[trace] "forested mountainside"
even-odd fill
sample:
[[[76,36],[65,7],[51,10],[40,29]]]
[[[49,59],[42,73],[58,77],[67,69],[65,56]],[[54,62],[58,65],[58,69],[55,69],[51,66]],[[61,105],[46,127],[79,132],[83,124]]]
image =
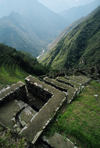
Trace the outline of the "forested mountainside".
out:
[[[77,20],[64,29],[57,37],[58,38],[56,38],[47,46],[47,50],[44,55],[41,56],[39,60],[42,61],[43,60],[43,56],[44,58],[52,48],[53,49],[56,44],[64,37],[74,28],[83,21],[90,17],[91,16],[95,13],[100,9],[100,6],[98,7],[90,13],[85,17],[83,17]]]
[[[18,50],[26,51],[32,54],[32,56],[37,57],[42,51],[53,39],[57,37],[60,32],[68,25],[68,21],[58,14],[55,13],[50,10],[44,6],[36,0],[33,1],[29,0],[30,1],[18,0],[17,2],[14,0],[15,1],[10,0],[9,3],[7,0],[5,5],[4,1],[0,2],[0,9],[3,15],[4,12],[5,12],[9,15],[6,16],[1,18],[0,21],[0,43],[4,43],[9,46],[16,48]],[[10,12],[11,10],[13,11],[11,14]],[[6,8],[7,10],[7,11],[4,11]],[[9,10],[9,12],[7,12],[8,10]],[[16,8],[15,6],[16,4]]]
[[[58,43],[49,53],[43,61],[44,64],[47,65],[49,64],[50,65],[54,68],[68,68],[78,66],[89,66],[96,65],[100,64],[100,7],[99,5],[99,10],[89,18],[82,22],[73,29],[63,38]]]
[[[19,81],[24,81],[24,78],[28,76],[30,74],[36,76],[42,75],[48,73],[49,71],[49,67],[45,66],[42,66],[42,64],[38,63],[37,59],[34,58],[28,53],[20,51],[18,51],[15,49],[10,47],[3,44],[0,44],[0,85],[6,85],[18,82]]]
[[[94,0],[94,1],[89,4],[88,4],[81,6],[73,7],[67,10],[61,12],[60,15],[67,19],[70,23],[71,23],[78,19],[82,17],[84,17],[90,13],[92,11],[97,8],[100,4],[100,0]]]

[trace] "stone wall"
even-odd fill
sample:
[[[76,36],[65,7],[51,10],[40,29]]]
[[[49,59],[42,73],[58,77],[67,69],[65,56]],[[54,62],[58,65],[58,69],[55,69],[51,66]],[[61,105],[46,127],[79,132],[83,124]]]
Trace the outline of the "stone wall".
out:
[[[59,90],[64,91],[62,92],[67,92],[68,97],[67,98],[67,103],[71,103],[71,101],[75,98],[77,93],[77,89],[74,87],[70,87],[72,86],[65,84],[67,83],[63,84],[65,83],[60,83],[60,82],[54,79],[51,79],[47,77],[45,77],[44,80],[46,83],[54,87]]]
[[[67,89],[61,85],[61,82],[59,87],[59,83],[58,85],[59,82],[55,81],[55,79],[51,79],[48,77],[46,77],[42,80],[44,80],[44,82],[52,86],[61,91],[63,91],[67,92]],[[56,82],[56,83],[55,84],[55,82]]]
[[[42,100],[46,102],[50,99],[52,95],[46,88],[44,89],[43,90],[42,85],[37,84],[37,82],[33,83],[30,81],[29,80],[27,77],[25,80],[28,91],[32,94],[36,96]]]
[[[5,90],[0,92],[0,105],[3,105],[1,104],[6,103],[13,99],[21,100],[26,101],[27,96],[26,93],[25,84],[24,83],[20,81],[21,82],[19,82],[16,84],[11,85],[11,86],[6,88]]]
[[[22,135],[27,138],[27,140],[33,143],[33,145],[42,133],[46,127],[50,122],[52,120],[56,113],[65,102],[66,101],[68,96],[67,95],[67,94],[59,90],[58,90],[51,86],[44,83],[45,82],[40,81],[34,77],[30,76],[29,76],[25,79],[28,90],[29,91],[33,94],[36,95],[42,99],[43,96],[43,99],[45,99],[47,96],[49,100],[48,101],[46,100],[44,101],[47,101],[44,106],[43,106],[31,121],[31,123],[26,126],[21,132]],[[36,90],[37,92],[37,93],[35,92]],[[51,98],[48,97],[52,96],[51,97]],[[42,96],[41,95],[42,93]]]

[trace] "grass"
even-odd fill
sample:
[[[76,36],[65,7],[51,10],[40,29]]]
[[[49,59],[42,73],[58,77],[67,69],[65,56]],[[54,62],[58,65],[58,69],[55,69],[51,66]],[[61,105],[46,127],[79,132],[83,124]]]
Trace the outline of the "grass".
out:
[[[14,83],[16,83],[20,81],[23,81],[24,83],[25,76],[26,78],[29,74],[23,70],[20,68],[22,67],[20,67],[18,62],[12,58],[8,56],[4,56],[4,59],[1,54],[0,59],[0,85],[3,86],[10,85]]]
[[[56,118],[48,128],[46,132],[48,134],[52,134],[55,132],[57,132],[67,137],[79,146],[83,148],[100,148],[100,84],[96,83],[95,81],[91,81],[89,84],[77,98],[76,100],[71,103],[73,104],[68,105],[66,108],[66,112],[62,113],[58,113],[58,114]],[[97,97],[94,95],[98,95]]]
[[[29,54],[29,53],[18,51],[16,49],[9,47],[4,44],[0,44],[0,85],[4,85],[2,86],[13,84],[11,83],[15,83],[19,81],[24,81],[25,77],[26,77],[31,74],[32,75],[38,76],[43,75],[49,72],[50,68],[49,66],[44,66],[37,61],[37,59],[36,59]]]
[[[25,148],[27,144],[25,138],[23,138],[20,136],[14,135],[14,133],[13,133],[8,129],[3,128],[0,124],[0,148],[16,148],[14,147],[19,148]]]
[[[0,85],[4,85],[2,86],[8,85],[19,82],[19,81],[23,81],[24,83],[24,78],[28,76],[29,74],[23,71],[22,71],[17,67],[16,66],[15,72],[12,76],[13,71],[11,70],[9,73],[7,70],[4,66],[2,67],[0,67]]]

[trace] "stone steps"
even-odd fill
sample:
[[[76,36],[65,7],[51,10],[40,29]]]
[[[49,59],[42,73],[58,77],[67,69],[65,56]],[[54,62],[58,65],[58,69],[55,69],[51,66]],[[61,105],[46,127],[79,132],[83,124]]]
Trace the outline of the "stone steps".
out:
[[[68,85],[73,87],[77,89],[77,93],[80,93],[81,89],[81,85],[76,82],[74,82],[63,77],[57,77],[56,80],[60,82]]]
[[[45,83],[49,84],[57,89],[61,90],[61,91],[69,93],[68,94],[68,98],[67,103],[70,103],[76,95],[77,91],[77,89],[73,87],[70,86],[70,85],[59,82],[57,80],[48,78],[49,77],[45,77],[44,80]]]
[[[80,93],[84,87],[88,84],[91,79],[86,77],[86,76],[81,75],[79,76],[69,76],[61,77],[57,77],[56,80],[60,82],[71,86],[77,89],[77,93]]]
[[[65,78],[72,81],[77,83],[81,85],[84,85],[85,86],[88,82],[89,81],[91,80],[85,76],[82,75],[78,76],[72,75],[74,76],[65,76]]]
[[[44,81],[54,87],[63,91],[65,90],[68,94],[68,103],[70,103],[74,97],[75,97],[76,93],[80,93],[80,92],[82,89],[82,85],[85,85],[86,87],[87,83],[91,80],[84,76],[66,76],[64,77],[57,77],[55,81],[55,79],[51,79],[47,77],[44,78]],[[53,147],[54,148],[77,148],[74,143],[73,143],[68,139],[57,133],[56,132],[53,136],[47,137],[43,137],[43,140]]]

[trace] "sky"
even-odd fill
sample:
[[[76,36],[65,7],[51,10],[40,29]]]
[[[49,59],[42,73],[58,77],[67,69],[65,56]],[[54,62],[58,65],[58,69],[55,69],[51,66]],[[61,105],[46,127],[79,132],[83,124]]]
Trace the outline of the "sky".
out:
[[[65,1],[72,7],[73,6],[84,5],[88,3],[90,3],[95,0],[37,0],[40,2],[44,4],[45,4],[50,1],[59,1],[57,2],[61,1],[61,2]]]
[[[84,5],[92,2],[93,1],[95,0],[64,0],[67,2],[72,6]]]
[[[95,0],[37,0],[43,4],[47,5],[47,3],[60,2],[66,2],[72,7],[73,6],[84,5],[93,1]],[[0,2],[3,1],[5,0],[0,0]]]
[[[76,6],[76,7],[80,5],[84,5],[92,2],[95,0],[37,0],[51,10],[57,13],[61,12],[62,11],[66,10],[72,7]]]
[[[95,0],[37,0],[38,1],[44,5],[51,10],[57,13],[59,13],[70,8],[74,6],[85,5],[85,4],[93,2]],[[4,3],[3,4],[8,5],[9,1],[12,5],[12,2],[15,2],[14,8],[16,11],[16,3],[19,1],[23,3],[24,0],[19,0],[15,1],[17,0],[0,0],[0,4]],[[4,12],[5,10],[5,14],[6,16],[6,12],[9,11],[10,13],[10,8],[11,6],[12,8],[11,4],[9,8],[8,7],[9,10],[6,10],[6,7],[3,8],[2,5],[1,5],[0,9],[3,10],[1,9],[5,9]],[[26,1],[30,2],[29,1],[29,0],[25,0]],[[35,1],[36,0],[31,0],[31,1]],[[1,13],[0,16],[2,16]]]

